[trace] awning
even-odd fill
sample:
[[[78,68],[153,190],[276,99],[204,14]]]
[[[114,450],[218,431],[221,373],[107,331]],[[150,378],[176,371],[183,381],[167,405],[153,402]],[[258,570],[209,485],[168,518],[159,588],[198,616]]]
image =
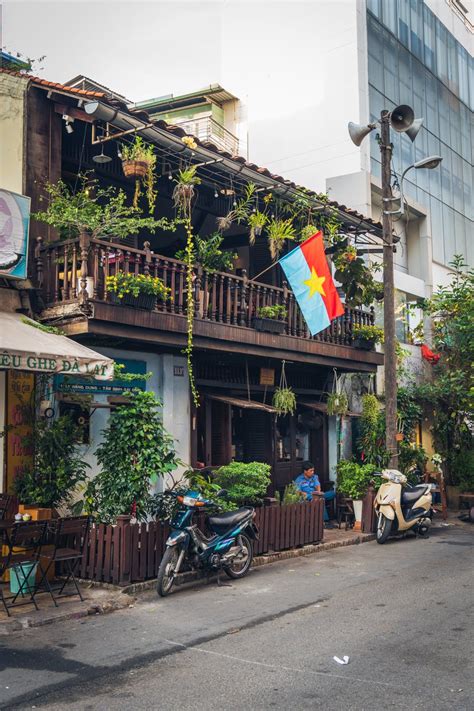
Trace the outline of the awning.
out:
[[[250,409],[263,411],[269,413],[275,413],[278,411],[274,407],[255,401],[240,398],[230,397],[222,395],[206,394],[206,397],[210,399],[222,402],[244,409]]]
[[[7,369],[48,373],[66,373],[70,375],[89,375],[98,380],[109,380],[113,378],[113,360],[98,353],[78,343],[67,337],[54,334],[42,330],[35,322],[20,314],[0,311],[0,369]]]
[[[322,413],[327,414],[327,403],[318,401],[304,401],[298,400],[298,404],[302,406],[308,407],[308,408]],[[345,416],[356,417],[360,417],[359,413],[348,411]]]

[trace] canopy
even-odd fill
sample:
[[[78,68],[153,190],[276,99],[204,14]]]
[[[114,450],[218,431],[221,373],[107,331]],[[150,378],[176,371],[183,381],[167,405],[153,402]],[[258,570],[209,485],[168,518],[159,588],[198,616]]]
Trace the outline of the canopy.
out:
[[[298,400],[298,404],[308,408],[322,413],[327,414],[327,403],[318,401],[310,401]],[[361,414],[350,411],[349,410],[346,414],[346,416],[353,417],[359,417]]]
[[[45,331],[34,321],[20,314],[0,311],[0,369],[8,369],[49,373],[66,373],[70,375],[89,375],[98,380],[109,380],[113,378],[113,360],[102,355],[78,343],[67,337],[54,334]]]
[[[264,411],[268,413],[274,413],[278,411],[275,408],[269,405],[255,401],[248,400],[243,398],[239,398],[210,394],[205,395],[210,399],[220,401],[231,405],[237,407],[244,409],[251,409]]]

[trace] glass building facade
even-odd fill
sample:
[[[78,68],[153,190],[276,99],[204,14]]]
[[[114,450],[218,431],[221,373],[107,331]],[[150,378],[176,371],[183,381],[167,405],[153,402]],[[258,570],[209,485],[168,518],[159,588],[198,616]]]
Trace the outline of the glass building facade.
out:
[[[424,125],[413,144],[405,134],[392,131],[393,145],[393,168],[398,175],[412,163],[428,155],[438,154],[444,158],[440,168],[433,170],[411,170],[404,181],[405,193],[430,211],[434,261],[447,266],[455,254],[462,254],[470,264],[474,263],[473,198],[474,76],[474,59],[421,0],[367,0],[369,102],[372,121],[379,117],[382,109],[391,109],[400,104],[407,104],[413,108],[416,117],[424,117]],[[373,132],[371,136],[371,170],[375,176],[380,177],[380,152]]]

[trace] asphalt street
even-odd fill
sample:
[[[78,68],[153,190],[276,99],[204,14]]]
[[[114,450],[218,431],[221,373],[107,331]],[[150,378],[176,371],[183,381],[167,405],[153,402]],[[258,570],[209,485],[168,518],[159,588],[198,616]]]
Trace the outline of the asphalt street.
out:
[[[472,612],[474,531],[471,526],[437,528],[428,540],[409,538],[380,546],[373,542],[257,568],[245,579],[219,588],[213,583],[180,590],[163,601],[150,592],[141,596],[133,608],[101,616],[26,631],[0,641],[0,709],[79,709],[84,710],[166,709],[172,711],[232,709],[315,709],[338,710],[425,709],[474,709]],[[332,657],[349,655],[349,664],[341,666]]]

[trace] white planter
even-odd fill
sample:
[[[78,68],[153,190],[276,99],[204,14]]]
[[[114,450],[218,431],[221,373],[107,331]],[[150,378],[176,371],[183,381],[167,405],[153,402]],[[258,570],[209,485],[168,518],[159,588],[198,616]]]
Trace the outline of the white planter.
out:
[[[356,522],[361,522],[362,518],[362,511],[363,501],[361,500],[354,500],[352,501]]]

